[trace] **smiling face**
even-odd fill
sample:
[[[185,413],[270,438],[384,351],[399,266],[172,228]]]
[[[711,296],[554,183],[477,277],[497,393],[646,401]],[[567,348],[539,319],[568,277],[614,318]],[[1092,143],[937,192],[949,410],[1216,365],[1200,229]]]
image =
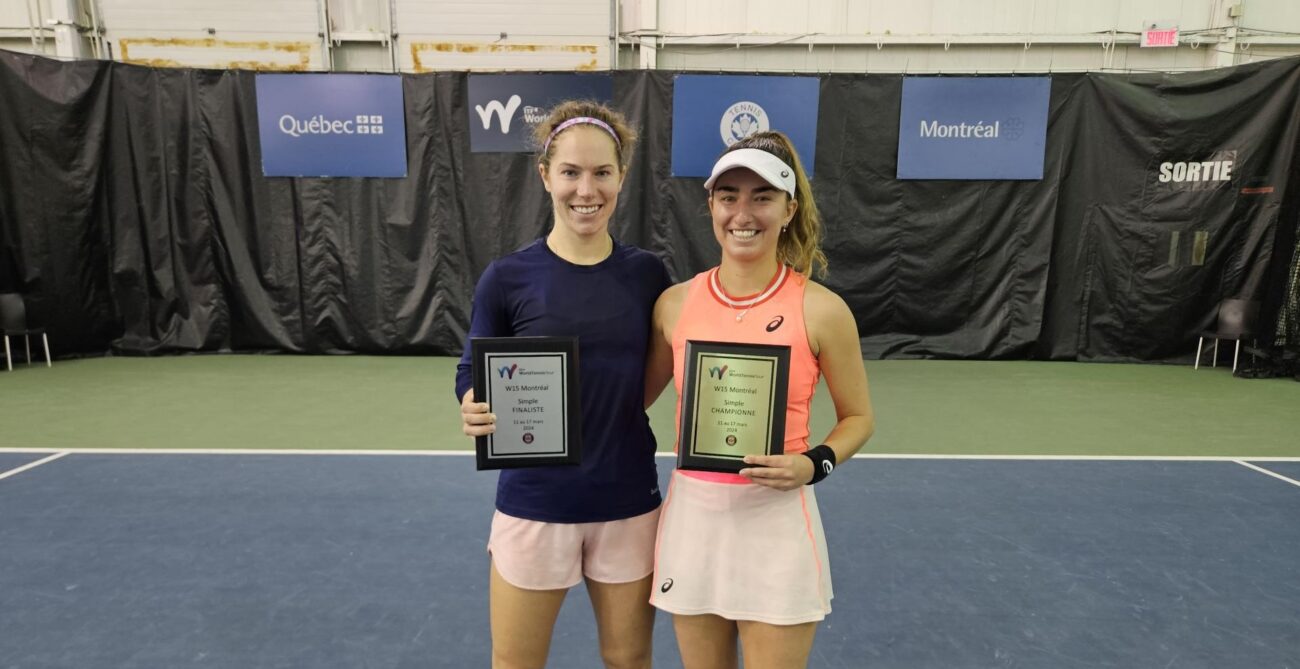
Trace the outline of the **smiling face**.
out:
[[[792,220],[798,203],[786,193],[774,187],[748,168],[738,168],[722,173],[714,183],[709,199],[709,205],[715,236],[722,247],[724,258],[746,262],[760,261],[769,258],[775,260],[782,227]]]
[[[556,224],[556,232],[580,240],[607,234],[609,220],[615,210],[624,175],[620,170],[614,140],[603,129],[592,126],[579,125],[562,131],[551,144],[549,165],[539,165],[539,171],[546,189],[551,194]]]

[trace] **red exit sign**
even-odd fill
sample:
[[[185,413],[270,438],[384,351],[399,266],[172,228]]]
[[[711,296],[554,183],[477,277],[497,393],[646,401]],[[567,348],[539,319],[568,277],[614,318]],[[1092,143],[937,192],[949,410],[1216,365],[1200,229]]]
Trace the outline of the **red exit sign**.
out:
[[[1178,28],[1155,25],[1152,25],[1142,32],[1140,47],[1174,47],[1178,46]]]

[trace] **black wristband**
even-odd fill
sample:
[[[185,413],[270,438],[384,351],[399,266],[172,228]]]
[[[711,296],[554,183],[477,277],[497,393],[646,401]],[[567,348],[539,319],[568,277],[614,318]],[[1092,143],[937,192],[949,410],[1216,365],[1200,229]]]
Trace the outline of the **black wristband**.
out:
[[[821,444],[814,448],[802,453],[812,461],[814,468],[813,476],[808,485],[816,484],[827,477],[834,469],[836,465],[836,455],[832,448],[825,444]]]

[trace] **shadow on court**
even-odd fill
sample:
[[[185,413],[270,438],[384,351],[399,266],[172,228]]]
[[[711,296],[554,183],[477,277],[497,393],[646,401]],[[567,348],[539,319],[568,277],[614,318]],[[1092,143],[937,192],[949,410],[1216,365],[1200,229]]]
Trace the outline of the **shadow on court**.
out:
[[[473,458],[460,456],[73,454],[0,480],[0,667],[240,667],[488,667],[485,545],[496,476],[473,471]],[[1295,667],[1300,662],[1300,487],[1230,461],[858,460],[817,487],[830,544],[836,597],[815,644],[811,667]],[[586,593],[576,588],[563,610],[551,650],[552,668],[600,667]],[[660,615],[656,632],[656,667],[680,667],[667,616]],[[0,475],[47,455],[0,453]],[[1257,465],[1293,479],[1300,478],[1300,462],[1264,462]]]

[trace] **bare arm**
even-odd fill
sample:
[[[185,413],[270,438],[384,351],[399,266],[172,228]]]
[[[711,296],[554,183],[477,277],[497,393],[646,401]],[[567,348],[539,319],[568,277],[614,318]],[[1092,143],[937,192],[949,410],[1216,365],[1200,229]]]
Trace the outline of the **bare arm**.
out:
[[[858,452],[874,432],[875,422],[861,350],[860,339],[854,316],[842,299],[824,287],[814,285],[824,297],[817,300],[820,306],[816,309],[818,358],[836,410],[837,422],[823,442],[835,451],[837,463],[842,463]]]
[[[855,319],[842,299],[826,288],[810,281],[805,296],[805,319],[810,344],[825,378],[836,410],[837,422],[823,442],[835,452],[836,463],[843,463],[860,449],[874,432],[874,419]],[[756,466],[740,471],[756,483],[783,490],[796,489],[812,480],[814,463],[807,457],[797,454],[774,456],[746,456],[745,462]]]
[[[651,336],[647,356],[645,387],[645,409],[653,405],[673,375],[673,362],[671,336],[682,307],[686,284],[678,284],[667,289],[659,298],[655,304]]]

